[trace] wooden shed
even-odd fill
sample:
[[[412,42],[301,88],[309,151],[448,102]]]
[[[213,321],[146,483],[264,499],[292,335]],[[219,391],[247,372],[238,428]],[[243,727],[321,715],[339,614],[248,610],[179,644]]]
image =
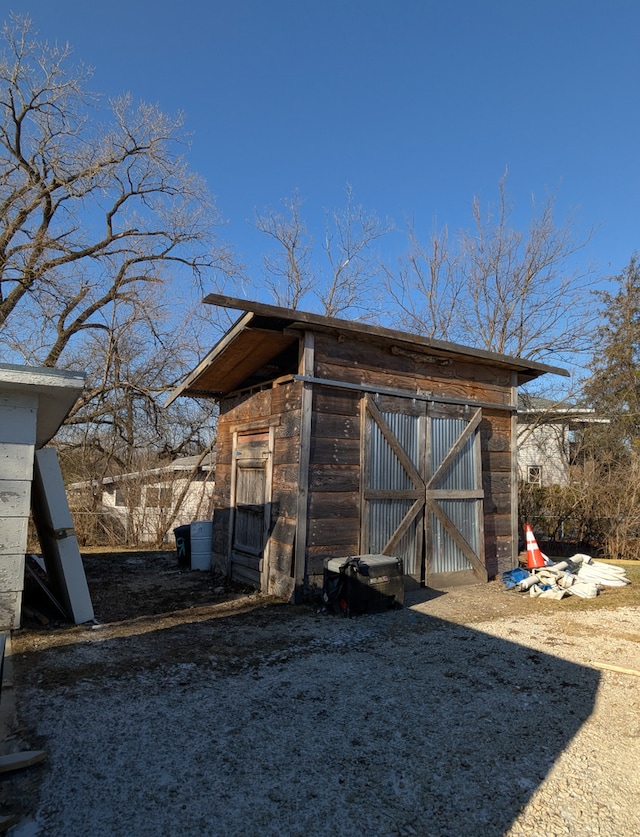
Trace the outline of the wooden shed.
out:
[[[211,294],[204,302],[245,312],[171,397],[170,402],[180,395],[213,398],[219,402],[213,548],[213,562],[233,579],[251,584],[265,592],[299,597],[321,586],[325,558],[381,553],[403,558],[406,586],[425,585],[436,588],[457,583],[485,581],[517,565],[517,493],[516,422],[517,386],[548,372],[567,375],[564,369],[380,327]]]

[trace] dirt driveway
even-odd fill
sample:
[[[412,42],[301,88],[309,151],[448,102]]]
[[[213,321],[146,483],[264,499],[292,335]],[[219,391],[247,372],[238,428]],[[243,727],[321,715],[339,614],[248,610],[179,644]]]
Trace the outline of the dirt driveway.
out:
[[[639,758],[638,678],[599,667],[601,663],[640,671],[640,583],[590,600],[541,601],[505,590],[499,583],[412,595],[402,610],[351,619],[323,615],[312,606],[292,607],[222,585],[208,574],[181,570],[172,552],[84,556],[98,624],[74,627],[31,620],[12,639],[19,721],[15,740],[49,749],[49,760],[3,783],[2,808],[21,817],[15,837],[190,834],[209,835],[471,835],[597,834],[624,837],[639,834],[637,762]],[[31,602],[35,614],[45,611],[43,602]]]

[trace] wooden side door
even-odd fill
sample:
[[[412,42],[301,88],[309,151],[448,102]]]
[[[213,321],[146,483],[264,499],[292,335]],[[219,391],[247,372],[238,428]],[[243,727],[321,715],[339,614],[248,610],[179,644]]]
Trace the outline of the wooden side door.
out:
[[[235,433],[234,444],[234,459],[232,477],[232,500],[230,538],[230,563],[232,579],[244,583],[248,583],[260,589],[266,589],[267,563],[265,552],[267,548],[270,517],[272,466],[272,444],[269,430]]]
[[[471,571],[480,579],[485,580],[482,487],[479,428],[481,411],[455,405],[428,404],[418,399],[372,396],[368,394],[363,398],[361,543],[363,552],[393,555],[403,558],[406,584],[427,583],[430,575],[439,576]]]

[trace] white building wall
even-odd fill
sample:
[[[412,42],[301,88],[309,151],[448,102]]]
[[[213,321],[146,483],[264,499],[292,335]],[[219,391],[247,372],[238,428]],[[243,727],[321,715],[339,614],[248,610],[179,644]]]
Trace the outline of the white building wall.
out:
[[[171,480],[157,481],[140,486],[140,504],[132,509],[129,521],[126,506],[115,506],[115,492],[111,493],[104,492],[102,498],[103,508],[113,514],[117,514],[128,527],[129,536],[141,543],[153,543],[162,535],[167,543],[173,540],[173,529],[197,520],[211,520],[213,515],[213,496],[214,484],[213,479],[189,482],[189,477],[179,476]],[[186,494],[174,519],[167,525],[175,505],[188,484]],[[162,505],[158,505],[158,498],[162,499]]]
[[[38,396],[12,393],[8,395],[0,394],[0,618],[0,628],[12,628],[20,625],[27,539],[27,530],[30,511],[31,486],[37,422]]]
[[[560,424],[545,424],[534,427],[519,423],[518,430],[518,462],[519,478],[526,482],[535,482],[530,477],[532,469],[540,468],[540,484],[544,486],[557,485],[566,485],[568,481],[569,465],[567,454],[568,446],[568,428]]]

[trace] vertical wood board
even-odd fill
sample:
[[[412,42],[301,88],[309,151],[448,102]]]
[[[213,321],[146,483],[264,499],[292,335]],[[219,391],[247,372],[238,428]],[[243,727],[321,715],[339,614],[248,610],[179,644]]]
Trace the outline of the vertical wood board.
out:
[[[294,574],[296,589],[300,592],[304,583],[306,571],[306,554],[308,539],[308,501],[313,399],[313,389],[311,384],[304,383],[302,393],[298,463],[299,467],[297,518],[297,529],[294,547]],[[306,330],[301,354],[300,371],[302,375],[313,375],[315,368],[314,335]]]
[[[36,452],[34,478],[34,517],[48,573],[60,598],[76,625],[94,619],[93,609],[77,540],[73,528],[73,524],[56,451],[50,447]]]
[[[518,472],[517,449],[517,413],[514,411],[511,418],[511,552],[509,569],[517,567],[518,561]],[[517,407],[518,392],[516,372],[513,372],[512,378],[511,403]]]

